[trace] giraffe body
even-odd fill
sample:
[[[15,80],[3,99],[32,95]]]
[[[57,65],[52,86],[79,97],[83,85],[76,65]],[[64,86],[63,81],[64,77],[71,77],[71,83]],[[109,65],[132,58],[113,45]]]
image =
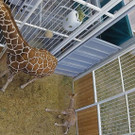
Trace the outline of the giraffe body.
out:
[[[15,72],[16,73],[20,71],[22,71],[33,76],[40,77],[48,76],[49,75],[53,73],[55,68],[57,64],[56,58],[49,53],[48,51],[44,50],[40,50],[29,47],[24,47],[24,49],[17,51],[19,50],[15,51],[21,54],[13,54],[8,48],[8,52],[7,63],[9,68],[11,72]],[[29,50],[28,52],[26,51]]]
[[[77,119],[74,105],[75,103],[75,97],[78,95],[76,94],[71,94],[70,97],[70,104],[68,108],[69,109],[67,109],[63,111],[62,111],[51,109],[46,108],[45,111],[50,112],[60,113],[66,116],[65,120],[64,118],[64,123],[62,124],[55,123],[55,126],[62,126],[67,128],[64,134],[66,135],[67,134],[70,127],[75,125]]]
[[[46,50],[33,48],[30,46],[28,44],[23,38],[11,14],[11,12],[7,5],[1,0],[0,1],[0,27],[3,33],[8,48],[7,51],[7,64],[9,71],[11,75],[14,74],[18,73],[20,71],[24,72],[38,78],[50,75],[53,73],[57,65],[57,59],[50,53]],[[3,92],[5,89],[4,87]]]

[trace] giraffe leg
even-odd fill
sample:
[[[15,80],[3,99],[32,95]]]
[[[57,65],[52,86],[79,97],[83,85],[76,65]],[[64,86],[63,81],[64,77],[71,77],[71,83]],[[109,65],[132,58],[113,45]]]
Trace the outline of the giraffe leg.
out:
[[[67,129],[65,133],[63,134],[66,135],[68,133],[69,127],[67,125]]]
[[[1,91],[5,92],[5,90],[8,86],[11,81],[12,83],[13,77],[14,79],[15,74],[10,74],[8,77],[6,84],[0,89]]]
[[[65,111],[54,110],[46,108],[45,111],[50,112],[54,112],[63,114],[67,114],[67,112]]]
[[[9,73],[9,70],[6,70],[0,74],[0,78],[1,78],[8,73]]]
[[[61,115],[59,113],[58,118],[63,119]]]
[[[31,80],[30,80],[26,83],[20,86],[23,90],[27,85],[28,85],[38,79],[36,76],[35,78],[34,78]]]
[[[55,123],[54,125],[57,126],[62,127],[62,126],[66,127],[67,126],[66,123],[62,124]]]

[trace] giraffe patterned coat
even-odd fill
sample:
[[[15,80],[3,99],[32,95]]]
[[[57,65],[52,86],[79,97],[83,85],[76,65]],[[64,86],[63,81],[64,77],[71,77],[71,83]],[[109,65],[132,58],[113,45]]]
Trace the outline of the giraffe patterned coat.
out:
[[[23,38],[11,14],[11,12],[7,5],[2,1],[0,0],[0,27],[3,33],[8,48],[7,51],[7,64],[10,72],[12,73],[16,73],[20,71],[22,71],[26,73],[36,77],[40,77],[47,76],[53,73],[56,67],[57,63],[57,59],[50,53],[46,50],[33,48],[30,46],[28,44]]]

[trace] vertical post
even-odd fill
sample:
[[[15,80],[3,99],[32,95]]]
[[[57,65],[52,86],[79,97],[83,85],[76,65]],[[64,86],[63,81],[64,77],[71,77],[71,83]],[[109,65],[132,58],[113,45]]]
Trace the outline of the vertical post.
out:
[[[131,122],[130,115],[129,106],[127,93],[125,93],[124,79],[123,78],[122,68],[121,64],[120,55],[118,58],[120,71],[121,78],[123,93],[124,91],[125,95],[127,109],[128,120],[129,130],[130,135],[131,133]]]
[[[77,113],[76,111],[76,119],[77,117],[76,124],[76,134],[79,135],[79,133],[78,122],[78,118]],[[72,93],[75,93],[74,86],[74,80],[71,82],[73,82],[72,85]]]
[[[97,103],[97,97],[96,84],[95,75],[95,71],[92,72],[93,81],[94,93],[95,103]]]
[[[99,135],[102,135],[101,122],[100,110],[100,106],[97,100],[97,93],[96,88],[96,84],[95,71],[92,71],[93,79],[94,93],[95,99],[95,103],[97,103],[97,107],[98,119]]]
[[[76,113],[76,119],[77,117],[76,124],[76,134],[79,135],[79,131],[78,124],[78,120],[77,111]]]

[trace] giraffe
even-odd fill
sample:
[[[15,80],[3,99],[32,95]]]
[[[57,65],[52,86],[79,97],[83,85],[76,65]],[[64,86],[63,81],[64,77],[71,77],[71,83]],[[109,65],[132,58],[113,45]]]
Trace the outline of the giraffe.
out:
[[[29,80],[26,84],[21,85],[21,87],[22,89],[39,78],[43,78],[42,77],[51,75],[54,71],[57,65],[57,59],[49,52],[47,50],[34,48],[28,45],[28,44],[23,38],[13,18],[10,10],[8,6],[1,0],[0,1],[0,27],[3,33],[4,37],[6,41],[7,47],[7,64],[8,70],[2,73],[0,76],[1,77],[8,73],[8,77],[7,81],[3,87],[0,90],[4,92],[7,87],[17,73],[21,71],[32,76],[34,76],[33,79]]]
[[[74,105],[75,103],[75,97],[79,94],[77,93],[75,94],[71,94],[70,97],[70,103],[68,109],[62,111],[50,109],[46,108],[45,111],[48,112],[53,112],[62,114],[68,117],[66,118],[64,123],[62,124],[55,123],[55,126],[66,127],[67,128],[64,134],[65,135],[67,134],[70,127],[75,125],[77,118]],[[61,118],[61,115],[58,115],[59,118]]]

